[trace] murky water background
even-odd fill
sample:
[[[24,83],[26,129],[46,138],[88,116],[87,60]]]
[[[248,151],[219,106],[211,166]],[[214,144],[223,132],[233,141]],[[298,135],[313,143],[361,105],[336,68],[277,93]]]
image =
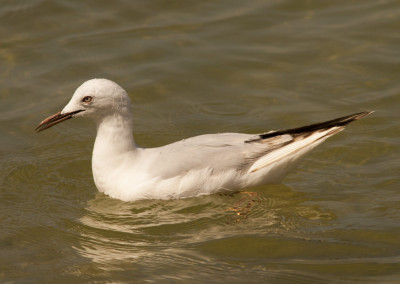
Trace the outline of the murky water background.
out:
[[[272,1],[53,1],[1,1],[0,17],[0,282],[10,283],[77,282],[121,283],[136,282],[180,282],[259,283],[394,282],[400,281],[400,190],[399,186],[400,154],[400,1],[333,1],[280,0]],[[281,184],[248,189],[249,193],[208,196],[181,200],[159,201],[121,202],[98,193],[92,180],[90,162],[95,130],[89,120],[71,120],[40,134],[34,133],[33,128],[45,117],[61,109],[81,82],[94,77],[109,78],[121,84],[129,93],[133,103],[136,142],[143,146],[158,146],[198,134],[221,132],[241,132],[256,133],[271,129],[294,127],[365,110],[377,110],[373,115],[351,125],[343,132],[327,141],[308,156],[301,166]]]

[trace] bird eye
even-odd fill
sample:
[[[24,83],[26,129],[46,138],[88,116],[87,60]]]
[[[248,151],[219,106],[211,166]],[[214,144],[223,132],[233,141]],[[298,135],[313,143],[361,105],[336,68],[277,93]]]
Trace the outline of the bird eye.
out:
[[[89,103],[94,99],[90,96],[85,96],[82,100],[82,102],[87,103]]]

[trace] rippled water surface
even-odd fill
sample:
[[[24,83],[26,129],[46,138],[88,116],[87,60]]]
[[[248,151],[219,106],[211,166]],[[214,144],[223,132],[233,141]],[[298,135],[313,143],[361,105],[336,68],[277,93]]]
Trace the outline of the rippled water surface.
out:
[[[251,283],[307,283],[346,282],[395,283],[400,281],[400,137],[400,2],[387,0],[339,1],[274,0],[268,1],[49,1],[42,0],[6,1],[0,5],[0,223],[0,282],[11,283],[47,282],[68,283],[188,282]],[[249,188],[246,193],[206,196],[181,200],[124,202],[112,199],[97,192],[91,176],[91,152],[95,134],[94,125],[89,121],[73,119],[37,135],[33,129],[43,118],[60,110],[83,81],[96,77],[110,78],[120,84],[130,93],[135,121],[135,138],[138,144],[149,147],[162,145],[184,138],[205,133],[228,132],[257,133],[272,129],[295,127],[364,110],[376,110],[375,114],[353,124],[309,154],[303,163],[280,184]]]

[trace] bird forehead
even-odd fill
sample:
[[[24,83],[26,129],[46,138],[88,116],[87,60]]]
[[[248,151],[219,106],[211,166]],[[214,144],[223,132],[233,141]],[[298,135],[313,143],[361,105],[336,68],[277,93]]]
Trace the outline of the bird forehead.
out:
[[[109,80],[105,79],[93,79],[83,83],[75,92],[76,97],[77,96],[92,95],[96,95],[100,96],[102,95],[106,96],[109,96],[117,94],[119,89],[121,89],[117,84]]]

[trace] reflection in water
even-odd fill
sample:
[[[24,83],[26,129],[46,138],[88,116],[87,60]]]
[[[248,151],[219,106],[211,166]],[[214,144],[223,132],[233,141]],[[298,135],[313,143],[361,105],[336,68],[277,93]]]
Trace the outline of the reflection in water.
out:
[[[81,242],[80,247],[76,248],[81,255],[90,259],[96,263],[104,265],[104,269],[112,269],[115,261],[143,263],[148,261],[150,266],[166,265],[171,261],[175,261],[179,258],[190,258],[192,262],[199,258],[197,250],[205,244],[218,241],[215,248],[211,249],[217,251],[222,247],[229,252],[230,244],[229,238],[240,235],[252,240],[280,236],[294,238],[304,238],[303,227],[312,226],[316,220],[327,225],[334,217],[332,213],[324,212],[313,205],[304,205],[304,194],[295,192],[289,188],[282,185],[254,188],[253,191],[238,193],[214,195],[195,198],[174,200],[147,200],[131,202],[124,202],[112,199],[102,194],[97,194],[95,199],[89,201],[86,210],[87,214],[81,218]]]

